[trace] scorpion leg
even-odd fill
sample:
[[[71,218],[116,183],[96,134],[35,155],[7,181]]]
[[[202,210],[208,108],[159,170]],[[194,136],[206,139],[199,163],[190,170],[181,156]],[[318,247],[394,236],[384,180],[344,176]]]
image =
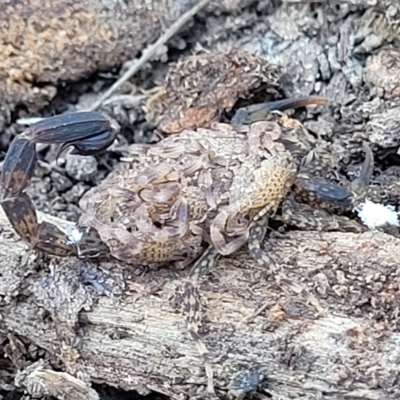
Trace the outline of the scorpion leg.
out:
[[[207,392],[210,398],[216,398],[213,380],[213,372],[209,353],[203,341],[198,333],[198,329],[201,322],[201,305],[197,288],[201,280],[208,272],[213,265],[218,255],[218,253],[211,245],[196,262],[189,273],[189,280],[185,283],[183,292],[185,309],[187,322],[187,328],[193,340],[196,344],[198,350],[203,360],[207,378]]]
[[[0,202],[9,221],[19,236],[31,245],[31,247],[58,256],[82,256],[81,245],[67,235],[56,226],[47,222],[39,223],[35,207],[30,199],[24,191],[33,175],[37,160],[35,145],[37,143],[62,144],[62,150],[68,147],[73,147],[73,154],[92,155],[103,151],[112,143],[118,130],[117,125],[98,112],[81,112],[48,118],[34,125],[15,138],[6,155],[0,177],[0,185],[1,189]],[[100,242],[100,238],[96,241],[93,232],[89,230],[81,233],[84,245]],[[93,254],[85,249],[83,256],[89,256]]]
[[[270,271],[275,269],[275,263],[274,259],[261,249],[261,244],[265,238],[268,227],[269,214],[265,213],[261,218],[254,220],[254,221],[250,229],[248,243],[249,252],[253,259],[261,266]]]
[[[203,361],[206,370],[207,380],[207,393],[214,399],[215,395],[213,380],[213,372],[209,353],[204,343],[198,333],[198,328],[201,322],[201,305],[197,288],[201,280],[208,272],[212,267],[217,257],[221,254],[219,250],[213,246],[210,246],[197,261],[192,268],[189,274],[189,280],[185,283],[184,290],[184,298],[185,310],[187,318],[187,328],[198,349]],[[250,229],[250,234],[249,247],[251,255],[255,258],[258,263],[267,268],[274,265],[274,261],[266,254],[261,250],[260,245],[265,236],[268,224],[268,218],[269,214],[274,207],[273,202],[261,210],[255,218],[252,226]],[[230,254],[244,244],[243,237],[248,235],[244,235],[236,239],[232,249],[229,245],[233,242],[226,244],[224,241],[221,250],[232,250],[225,253]],[[221,213],[223,222],[226,222],[226,215]]]
[[[374,166],[374,159],[372,151],[370,147],[367,142],[363,142],[363,147],[365,154],[365,160],[361,169],[360,174],[355,180],[351,182],[350,187],[353,197],[352,204],[353,208],[357,207],[360,203],[364,201],[368,193],[368,190]]]
[[[262,267],[271,272],[275,280],[280,287],[286,285],[290,291],[300,294],[305,301],[313,306],[319,314],[323,314],[323,309],[316,298],[309,293],[306,289],[299,284],[291,280],[282,274],[281,271],[278,275],[277,265],[274,259],[261,249],[261,245],[266,235],[271,208],[272,207],[268,206],[262,210],[254,220],[250,229],[248,245],[250,254],[255,261]]]
[[[345,216],[332,214],[328,210],[320,209],[315,209],[309,205],[300,203],[295,200],[291,194],[283,201],[282,208],[282,217],[276,217],[280,220],[299,229],[321,231],[319,232],[335,231],[339,231],[359,233],[364,232],[365,228],[359,223]]]

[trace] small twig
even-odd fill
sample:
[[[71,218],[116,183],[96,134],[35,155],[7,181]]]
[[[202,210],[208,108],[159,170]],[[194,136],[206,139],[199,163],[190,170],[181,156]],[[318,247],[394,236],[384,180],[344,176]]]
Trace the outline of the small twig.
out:
[[[106,105],[116,103],[125,103],[123,102],[129,103],[130,106],[138,106],[139,102],[143,100],[149,97],[145,95],[116,95],[108,99],[103,102],[103,105]]]
[[[149,46],[143,51],[142,55],[112,86],[90,107],[89,111],[96,111],[103,103],[107,99],[118,89],[135,74],[141,69],[143,65],[147,62],[156,54],[160,47],[170,40],[193,16],[209,3],[210,0],[200,0],[198,4],[194,6],[188,11],[179,17],[165,33],[161,35],[155,43]]]

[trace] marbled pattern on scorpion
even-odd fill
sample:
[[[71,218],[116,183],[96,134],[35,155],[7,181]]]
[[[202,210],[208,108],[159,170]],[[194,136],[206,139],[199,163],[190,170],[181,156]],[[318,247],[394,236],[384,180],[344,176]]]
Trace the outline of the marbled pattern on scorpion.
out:
[[[221,254],[230,254],[243,245],[248,239],[252,219],[267,211],[274,212],[294,181],[296,169],[291,155],[279,141],[279,127],[273,122],[259,122],[240,130],[224,124],[217,124],[211,129],[199,129],[195,131],[185,131],[178,136],[170,136],[153,146],[135,144],[130,147],[132,162],[127,169],[113,173],[100,185],[86,194],[80,204],[84,212],[80,222],[97,230],[101,238],[109,247],[114,256],[124,261],[139,263],[159,263],[176,260],[193,259],[202,252],[201,243],[206,241]]]
[[[29,128],[14,140],[6,156],[1,175],[1,204],[10,222],[18,234],[33,248],[58,256],[96,257],[107,252],[124,262],[142,264],[164,264],[170,261],[188,263],[197,258],[183,287],[183,292],[188,329],[204,361],[207,375],[207,393],[214,395],[212,368],[207,349],[197,333],[201,316],[197,290],[199,280],[205,276],[217,256],[231,254],[248,242],[249,253],[260,265],[271,271],[275,263],[261,247],[268,227],[268,218],[275,215],[281,204],[284,221],[294,223],[304,228],[308,225],[316,229],[358,228],[359,224],[349,219],[339,222],[329,214],[324,214],[322,219],[315,218],[315,214],[293,213],[292,191],[296,198],[338,210],[350,210],[365,197],[373,167],[373,155],[368,146],[364,146],[366,157],[359,177],[346,187],[312,176],[313,172],[320,173],[330,166],[332,160],[301,125],[283,117],[278,121],[258,121],[269,116],[271,110],[321,103],[321,98],[305,98],[280,101],[239,110],[243,125],[236,120],[236,125],[216,123],[209,129],[186,130],[176,136],[170,136],[154,145],[133,144],[129,150],[130,161],[115,171],[99,186],[90,190],[81,200],[83,214],[74,235],[68,236],[58,227],[48,222],[39,223],[34,205],[25,190],[37,162],[36,143],[62,144],[62,149],[72,146],[74,154],[87,155],[103,152],[113,141],[118,131],[118,126],[102,114],[94,112],[72,114],[49,118]]]

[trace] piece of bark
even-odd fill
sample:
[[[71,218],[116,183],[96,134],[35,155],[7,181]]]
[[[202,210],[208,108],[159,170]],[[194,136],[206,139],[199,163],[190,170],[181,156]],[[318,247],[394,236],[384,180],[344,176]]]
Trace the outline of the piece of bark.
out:
[[[153,2],[145,0],[126,1],[116,0],[92,0],[80,3],[73,0],[18,0],[10,2],[0,2],[0,80],[0,118],[7,115],[19,105],[23,105],[32,113],[37,112],[51,101],[57,93],[57,85],[89,77],[93,73],[119,68],[123,62],[133,59],[160,36],[160,34],[194,3],[177,0],[160,0]],[[210,12],[238,12],[249,3],[249,0],[226,0],[212,2],[206,9]]]
[[[24,386],[30,394],[36,397],[43,395],[48,395],[57,398],[72,400],[80,400],[84,399],[91,400],[100,400],[99,396],[95,390],[93,389],[83,380],[74,377],[64,372],[57,372],[47,368],[42,360],[29,366],[24,371],[17,374],[16,383],[19,386]]]
[[[367,85],[373,92],[379,96],[389,100],[399,100],[400,95],[399,82],[399,73],[400,69],[399,60],[399,52],[395,49],[386,49],[381,51],[376,55],[369,57],[364,73],[364,78]]]
[[[300,232],[290,232],[281,237],[270,238],[266,243],[271,255],[278,259],[284,275],[317,297],[325,313],[320,315],[297,294],[278,286],[275,279],[257,266],[244,249],[230,257],[222,257],[201,286],[201,295],[205,302],[202,337],[216,359],[213,363],[217,390],[221,398],[254,390],[271,395],[273,399],[323,398],[328,399],[396,399],[400,394],[398,360],[400,356],[398,311],[399,307],[399,275],[400,241],[384,233],[368,232],[363,234]],[[202,364],[195,345],[187,334],[181,308],[180,287],[188,271],[168,267],[157,270],[128,266],[115,262],[87,263],[71,259],[52,259],[40,263],[21,241],[16,240],[2,213],[0,223],[3,229],[0,251],[2,269],[0,279],[0,336],[11,333],[25,342],[25,365],[19,365],[20,371],[31,364],[30,348],[44,349],[44,359],[60,361],[65,372],[72,376],[83,374],[93,382],[146,393],[153,391],[165,394],[173,399],[193,398],[196,394],[202,395],[206,381]],[[98,276],[87,273],[94,266]],[[9,351],[11,359],[16,349]]]
[[[209,128],[213,122],[220,120],[222,114],[226,111],[231,111],[236,102],[240,99],[251,98],[257,90],[271,95],[277,94],[281,84],[282,75],[281,70],[264,59],[253,55],[240,49],[234,49],[228,52],[212,53],[201,51],[183,58],[170,70],[166,79],[165,93],[161,96],[158,94],[147,103],[147,119],[163,132],[176,134],[186,129]]]
[[[11,109],[19,104],[23,104],[35,113],[56,95],[56,86],[62,82],[74,81],[86,77],[99,70],[108,70],[135,56],[148,44],[157,38],[161,31],[160,15],[150,8],[141,0],[125,4],[121,2],[94,0],[83,3],[78,3],[72,0],[39,1],[35,0],[20,0],[12,2],[3,2],[0,6],[0,15],[5,17],[0,29],[0,76],[3,83],[0,90],[0,106]]]

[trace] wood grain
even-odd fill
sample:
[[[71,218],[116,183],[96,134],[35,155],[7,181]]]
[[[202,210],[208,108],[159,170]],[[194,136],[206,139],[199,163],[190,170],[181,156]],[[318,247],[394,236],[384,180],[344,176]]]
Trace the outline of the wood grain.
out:
[[[399,240],[384,233],[372,232],[361,234],[304,232],[294,231],[281,236],[272,237],[265,243],[271,254],[278,260],[279,270],[272,276],[258,267],[244,249],[233,256],[221,258],[201,288],[204,318],[201,334],[213,355],[217,392],[221,398],[239,398],[248,391],[258,390],[259,398],[288,399],[306,398],[337,399],[396,399],[400,393],[398,382],[400,352],[398,326],[399,294]],[[188,272],[171,266],[156,270],[123,265],[110,260],[88,262],[71,259],[41,259],[13,235],[4,215],[0,213],[0,224],[3,228],[0,245],[1,272],[0,279],[1,312],[0,335],[12,365],[31,379],[16,379],[31,393],[51,393],[61,399],[60,393],[51,392],[51,383],[39,385],[31,384],[44,375],[61,379],[54,371],[67,373],[72,381],[77,378],[90,390],[90,382],[103,383],[144,394],[154,391],[168,395],[171,399],[201,398],[206,383],[202,363],[195,346],[186,332],[179,287]],[[293,281],[316,298],[323,310],[322,314],[285,284],[286,280]],[[69,223],[59,220],[59,224],[68,227]],[[40,364],[32,367],[32,358]]]

